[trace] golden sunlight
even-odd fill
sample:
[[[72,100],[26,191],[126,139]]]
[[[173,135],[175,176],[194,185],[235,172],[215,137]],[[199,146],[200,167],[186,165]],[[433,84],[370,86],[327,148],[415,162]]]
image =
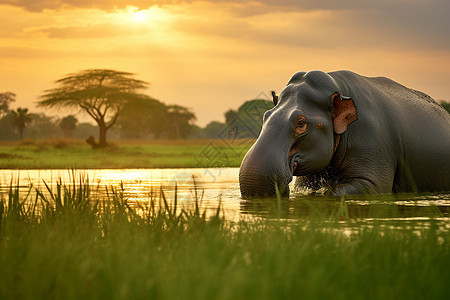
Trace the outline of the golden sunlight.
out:
[[[138,23],[141,23],[147,21],[149,18],[148,12],[147,14],[145,10],[137,10],[137,8],[133,8],[132,16],[131,17],[131,21]]]
[[[136,22],[141,22],[146,20],[147,18],[146,14],[142,10],[140,11],[136,11],[134,14],[133,20],[138,21]]]
[[[117,17],[123,22],[132,23],[136,25],[141,24],[155,25],[165,21],[170,17],[166,10],[155,6],[147,9],[140,9],[134,6],[127,6],[124,10],[118,10],[113,14]]]
[[[153,21],[156,19],[160,19],[162,16],[162,10],[157,8],[158,7],[153,7],[148,9],[144,9],[140,10],[138,7],[132,6],[127,6],[125,10],[121,10],[117,11],[120,13],[120,12],[124,13],[127,20],[132,22],[135,23],[144,23],[149,21]]]

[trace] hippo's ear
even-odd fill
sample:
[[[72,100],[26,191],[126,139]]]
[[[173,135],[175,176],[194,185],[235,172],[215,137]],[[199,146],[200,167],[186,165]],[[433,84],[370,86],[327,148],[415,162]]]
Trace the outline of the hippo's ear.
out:
[[[278,97],[275,92],[276,91],[271,91],[271,92],[273,99],[274,106],[276,106],[278,102]]]
[[[339,95],[339,93],[334,93],[331,97],[331,103],[333,107],[332,113],[332,117],[334,128],[335,134],[340,134],[344,133],[349,125],[358,119],[355,104],[353,99]]]

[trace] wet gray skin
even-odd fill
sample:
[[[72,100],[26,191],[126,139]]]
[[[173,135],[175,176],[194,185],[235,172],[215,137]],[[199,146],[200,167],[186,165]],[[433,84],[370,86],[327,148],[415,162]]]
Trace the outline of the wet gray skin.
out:
[[[245,156],[240,168],[239,181],[242,198],[275,196],[277,187],[283,196],[289,195],[289,184],[297,175],[299,185],[318,189],[318,182],[325,183],[334,195],[374,193],[450,191],[450,114],[426,94],[405,87],[389,79],[381,77],[369,78],[347,71],[331,72],[312,71],[295,73],[278,97],[274,96],[275,107],[266,112],[260,136]]]

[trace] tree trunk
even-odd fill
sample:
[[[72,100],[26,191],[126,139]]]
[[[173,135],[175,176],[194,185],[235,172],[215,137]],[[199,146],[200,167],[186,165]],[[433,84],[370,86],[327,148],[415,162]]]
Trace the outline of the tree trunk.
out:
[[[179,123],[175,122],[174,126],[175,124],[176,139],[180,139],[181,138],[180,127]]]
[[[18,129],[21,141],[22,139],[23,141],[23,137],[25,126],[19,125]]]
[[[99,122],[99,141],[98,146],[99,148],[103,148],[106,147],[107,143],[106,138],[107,128],[104,122]]]

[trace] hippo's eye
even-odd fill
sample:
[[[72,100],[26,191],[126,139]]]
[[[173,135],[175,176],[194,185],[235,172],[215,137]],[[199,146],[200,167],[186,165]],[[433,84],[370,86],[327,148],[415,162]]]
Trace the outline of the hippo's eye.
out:
[[[305,119],[302,118],[297,121],[297,125],[295,130],[296,134],[300,135],[306,132],[307,127],[307,123]]]

